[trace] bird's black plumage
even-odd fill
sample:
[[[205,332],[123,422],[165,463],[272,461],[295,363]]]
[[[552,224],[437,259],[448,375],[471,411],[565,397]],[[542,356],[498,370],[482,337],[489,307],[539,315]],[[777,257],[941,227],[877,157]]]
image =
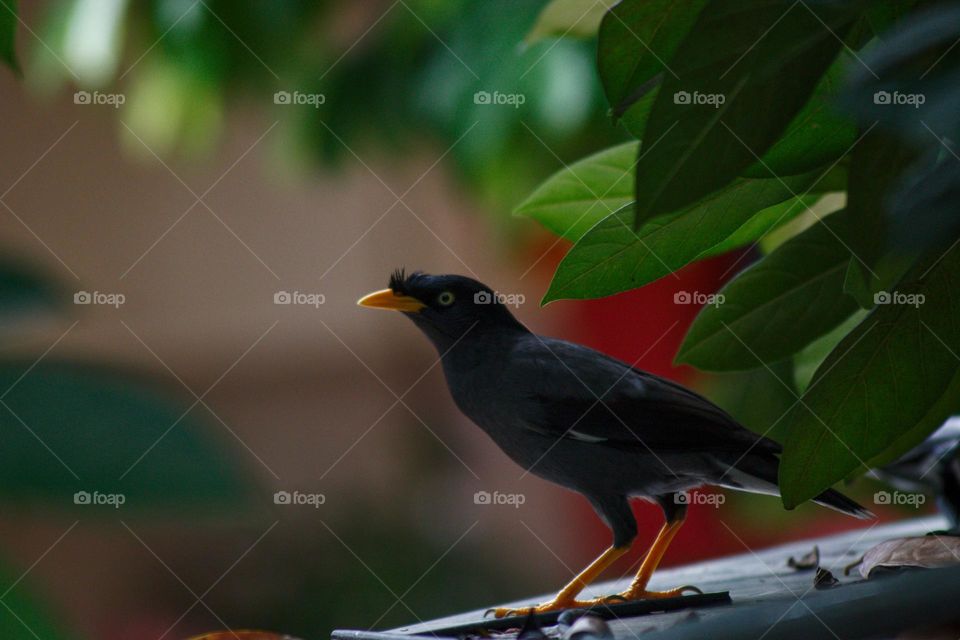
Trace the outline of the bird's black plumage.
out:
[[[636,524],[627,500],[633,496],[651,499],[661,504],[668,521],[682,519],[685,505],[678,495],[701,485],[713,485],[759,493],[776,494],[780,445],[752,432],[707,399],[681,385],[640,370],[582,345],[534,334],[517,320],[489,287],[467,277],[397,272],[390,278],[390,289],[397,295],[414,298],[424,304],[421,310],[404,313],[424,332],[438,350],[450,392],[461,411],[485,431],[507,455],[530,472],[585,495],[613,530],[615,547],[626,545],[636,536]],[[870,513],[835,490],[827,490],[813,501],[860,518]]]

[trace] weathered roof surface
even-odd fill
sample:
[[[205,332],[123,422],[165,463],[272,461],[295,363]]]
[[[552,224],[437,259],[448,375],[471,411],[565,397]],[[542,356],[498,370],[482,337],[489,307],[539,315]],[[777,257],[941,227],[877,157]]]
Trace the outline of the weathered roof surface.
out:
[[[925,518],[890,524],[869,526],[844,534],[814,539],[658,572],[651,583],[652,590],[693,583],[722,603],[640,614],[626,605],[614,605],[610,626],[616,638],[672,639],[733,638],[849,638],[892,637],[902,630],[952,620],[960,624],[960,566],[942,569],[908,571],[864,581],[856,570],[844,577],[844,568],[857,560],[867,549],[886,539],[918,535],[946,526],[941,518]],[[472,635],[477,629],[488,628],[492,620],[483,617],[486,608],[380,633],[365,631],[335,631],[334,640],[385,640],[409,636],[454,637]],[[810,552],[815,544],[820,549],[820,566],[830,571],[841,583],[829,589],[814,589],[814,570],[798,570],[787,566],[788,557],[798,558]],[[625,589],[630,579],[597,584],[583,593],[587,598],[616,592]],[[551,593],[504,605],[515,608],[550,599]],[[544,627],[547,634],[556,637],[555,627]],[[729,591],[730,603],[724,605],[722,593]]]

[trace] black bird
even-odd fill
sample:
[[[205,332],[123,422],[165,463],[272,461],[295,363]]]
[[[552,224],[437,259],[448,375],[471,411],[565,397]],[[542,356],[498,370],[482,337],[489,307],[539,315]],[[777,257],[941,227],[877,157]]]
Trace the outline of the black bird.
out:
[[[634,496],[657,502],[667,519],[647,553],[629,589],[600,601],[674,597],[696,587],[683,587],[661,592],[647,591],[648,582],[687,515],[686,491],[706,484],[751,492],[776,495],[780,445],[748,430],[707,399],[678,384],[640,370],[587,347],[535,334],[518,322],[492,289],[470,278],[454,275],[405,274],[401,269],[390,278],[389,288],[363,297],[358,305],[401,311],[422,330],[438,350],[450,392],[460,410],[487,433],[508,456],[528,471],[584,495],[613,532],[613,544],[560,591],[553,600],[526,611],[540,612],[597,604],[575,600],[580,591],[630,548],[638,532],[628,500]],[[863,519],[873,514],[832,488],[815,497],[814,502]],[[497,608],[497,617],[524,612]]]

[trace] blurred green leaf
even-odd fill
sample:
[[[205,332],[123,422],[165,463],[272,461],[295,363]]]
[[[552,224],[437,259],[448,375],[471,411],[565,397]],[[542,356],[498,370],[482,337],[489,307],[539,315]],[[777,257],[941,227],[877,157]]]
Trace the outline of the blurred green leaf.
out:
[[[575,242],[598,222],[633,200],[632,168],[636,158],[638,142],[630,142],[607,149],[576,162],[559,171],[545,181],[525,200],[515,210],[514,214],[533,218],[557,235]]]
[[[960,50],[955,46],[960,34],[960,6],[955,3],[922,3],[920,8],[897,22],[884,33],[884,37],[865,48],[857,65],[852,65],[845,84],[844,106],[857,116],[863,128],[875,123],[902,140],[911,140],[922,145],[939,145],[941,140],[960,140],[960,120],[956,116],[960,106],[960,92],[957,81],[960,70]]]
[[[887,201],[886,211],[890,211],[890,219],[884,221],[888,229],[888,244],[893,251],[909,254],[939,246],[949,246],[960,234],[960,216],[956,205],[960,200],[960,159],[943,149],[936,149],[927,153],[927,158],[907,170]],[[930,156],[940,156],[934,159]]]
[[[840,238],[849,237],[851,216],[845,211],[832,215],[788,241],[739,275],[719,292],[722,304],[704,307],[688,331],[676,360],[710,371],[744,370],[759,367],[791,356],[817,338],[823,335],[855,311],[856,302],[843,292],[843,282],[851,252]]]
[[[836,100],[846,72],[846,66],[850,61],[850,56],[841,55],[830,67],[816,86],[810,99],[796,115],[779,138],[760,160],[745,169],[742,175],[748,177],[763,178],[804,173],[833,161],[847,153],[857,138],[857,127],[853,119],[837,108]]]
[[[738,179],[684,211],[649,222],[638,231],[634,231],[632,207],[608,216],[583,235],[570,250],[559,265],[543,302],[567,298],[591,298],[611,295],[645,285],[691,262],[736,231],[759,210],[778,204],[811,187],[818,176],[804,175],[772,180]]]
[[[4,563],[0,565],[0,583],[4,588],[3,605],[0,609],[0,638],[7,640],[65,640],[75,638],[73,634],[67,634],[63,628],[54,622],[55,618],[28,589],[29,581],[20,582],[20,574],[27,569],[26,565],[19,571],[15,571]]]
[[[933,253],[915,267],[898,285],[888,304],[880,305],[839,343],[817,372],[799,404],[785,417],[787,435],[780,471],[780,485],[785,506],[789,509],[816,495],[882,453],[912,430],[915,442],[924,430],[931,432],[960,407],[958,356],[960,352],[960,300],[956,295],[956,284],[960,279],[960,252]]]
[[[645,130],[636,175],[637,213],[635,221],[637,228],[654,216],[673,212],[722,187],[770,149],[804,105],[841,47],[840,39],[855,17],[849,8],[768,0],[748,0],[732,3],[715,0],[707,4],[670,61],[674,74],[666,74]]]
[[[59,300],[59,295],[55,287],[40,276],[26,269],[21,265],[12,263],[5,260],[0,260],[0,325],[9,320],[21,318],[29,313],[56,307]]]
[[[242,503],[250,496],[249,472],[211,437],[217,426],[199,418],[200,406],[190,411],[149,388],[145,381],[102,370],[73,364],[41,362],[31,369],[29,363],[0,365],[0,429],[4,435],[4,445],[0,450],[0,496],[16,502],[42,498],[52,506],[73,508],[73,494],[79,491],[124,494],[124,508],[183,507],[227,510]]]
[[[615,4],[616,0],[550,0],[542,10],[532,28],[525,38],[525,43],[529,45],[548,37],[576,37],[587,38],[595,35],[602,19],[609,7]]]
[[[667,65],[685,34],[689,31],[706,0],[623,0],[604,16],[599,28],[598,51],[598,70],[608,100],[616,118],[623,114],[645,91],[647,83],[666,68],[668,73],[672,72]]]
[[[0,10],[0,57],[18,76],[22,73],[17,59],[15,47],[16,36],[16,32],[18,24],[18,4],[17,0],[3,0]]]

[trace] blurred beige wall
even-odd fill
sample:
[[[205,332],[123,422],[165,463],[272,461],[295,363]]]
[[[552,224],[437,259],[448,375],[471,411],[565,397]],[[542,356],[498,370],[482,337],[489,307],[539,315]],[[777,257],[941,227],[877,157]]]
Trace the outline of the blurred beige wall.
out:
[[[277,130],[263,114],[243,107],[232,109],[222,142],[208,160],[156,159],[149,151],[123,144],[123,110],[74,104],[67,94],[48,104],[30,96],[10,74],[0,74],[0,156],[0,191],[10,210],[0,207],[0,246],[6,254],[41,268],[70,292],[81,290],[124,294],[122,307],[71,305],[62,316],[23,330],[23,341],[8,346],[8,352],[36,356],[60,340],[46,357],[104,362],[148,372],[192,400],[177,378],[199,395],[215,384],[206,400],[227,426],[206,415],[214,436],[241,458],[264,486],[315,488],[328,494],[328,516],[354,499],[391,506],[448,544],[475,522],[482,524],[460,550],[504,540],[502,560],[542,564],[547,575],[567,575],[555,553],[574,566],[593,551],[572,544],[575,532],[554,524],[564,517],[563,490],[525,476],[452,407],[439,367],[433,367],[404,400],[420,418],[398,405],[371,428],[396,399],[382,384],[401,395],[437,360],[431,347],[405,318],[356,308],[358,295],[385,286],[389,271],[401,265],[436,272],[474,273],[500,290],[523,293],[530,302],[517,312],[535,328],[550,331],[549,314],[536,308],[544,284],[505,262],[484,213],[473,209],[442,163],[430,170],[444,150],[426,146],[400,158],[358,152],[378,177],[349,155],[340,172],[319,172],[300,180],[280,179],[271,163]],[[95,626],[125,607],[135,610],[153,597],[143,579],[172,582],[154,558],[116,522],[82,522],[31,572],[31,580],[51,590],[73,620]],[[200,537],[189,520],[137,524],[162,557],[204,556],[215,578],[260,531],[259,524],[226,523],[215,536]],[[67,527],[73,515],[18,513],[0,523],[1,542],[21,570],[40,557]],[[527,500],[521,523],[513,510],[477,507],[471,498],[478,489],[525,493]],[[449,472],[450,483],[424,486],[409,477],[410,455],[424,451]],[[320,308],[274,305],[274,294],[280,290],[322,293],[326,302]],[[296,536],[301,523],[283,521],[280,536]],[[216,181],[204,202],[184,212]],[[404,202],[385,213],[416,180]],[[234,544],[213,543],[235,535]]]

